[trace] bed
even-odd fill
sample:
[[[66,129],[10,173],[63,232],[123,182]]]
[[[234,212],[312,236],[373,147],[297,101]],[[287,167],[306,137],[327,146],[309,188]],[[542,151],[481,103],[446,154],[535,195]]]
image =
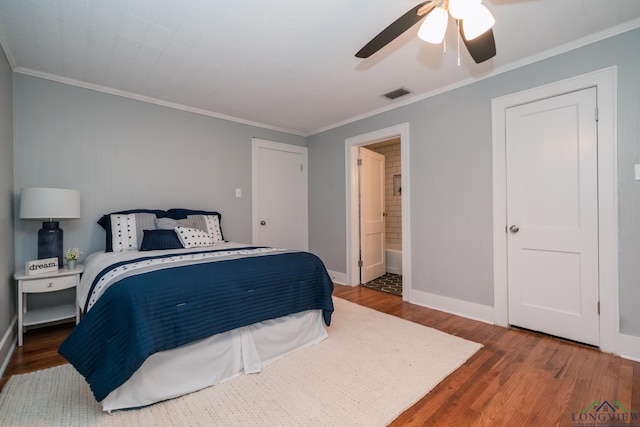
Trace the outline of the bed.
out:
[[[91,254],[84,260],[85,268],[77,294],[82,319],[58,350],[85,378],[96,399],[106,411],[144,406],[199,390],[242,374],[257,373],[266,365],[294,351],[325,339],[333,310],[331,296],[333,285],[320,259],[308,252],[247,245],[225,241],[220,226],[220,213],[175,209],[167,211],[147,210],[124,211],[103,216],[99,222],[107,232],[106,251]]]

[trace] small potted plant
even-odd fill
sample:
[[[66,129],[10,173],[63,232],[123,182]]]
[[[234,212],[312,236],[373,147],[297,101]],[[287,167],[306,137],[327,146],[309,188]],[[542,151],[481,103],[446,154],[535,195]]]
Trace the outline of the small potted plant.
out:
[[[74,269],[77,261],[82,252],[76,247],[72,248],[70,248],[66,250],[64,254],[64,258],[67,262],[67,265],[69,269]]]

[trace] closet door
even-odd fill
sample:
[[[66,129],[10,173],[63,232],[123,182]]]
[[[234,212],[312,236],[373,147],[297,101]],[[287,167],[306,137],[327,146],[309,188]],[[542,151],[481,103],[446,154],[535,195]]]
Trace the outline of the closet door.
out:
[[[509,324],[515,325],[598,346],[600,342],[599,315],[598,225],[598,174],[597,153],[596,88],[591,88],[533,102],[508,109],[506,114],[508,255]]]
[[[308,250],[307,164],[307,148],[298,146],[254,139],[253,144],[253,231],[253,244],[299,250]]]

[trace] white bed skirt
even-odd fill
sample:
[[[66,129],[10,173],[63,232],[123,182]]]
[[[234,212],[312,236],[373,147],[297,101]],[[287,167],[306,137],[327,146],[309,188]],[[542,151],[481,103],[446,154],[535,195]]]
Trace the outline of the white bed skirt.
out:
[[[102,402],[103,410],[109,412],[119,409],[140,407],[184,395],[233,378],[243,373],[247,374],[260,372],[262,367],[294,351],[321,341],[328,336],[323,323],[321,310],[312,310],[258,323],[216,335],[191,344],[151,355],[128,381],[110,393]]]

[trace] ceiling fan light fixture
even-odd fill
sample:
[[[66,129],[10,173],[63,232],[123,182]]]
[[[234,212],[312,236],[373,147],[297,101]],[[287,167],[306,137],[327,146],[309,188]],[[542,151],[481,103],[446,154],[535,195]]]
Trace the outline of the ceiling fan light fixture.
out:
[[[448,10],[451,16],[455,19],[464,19],[474,12],[478,5],[480,5],[482,0],[449,0]]]
[[[495,19],[489,10],[482,4],[478,4],[473,10],[463,21],[462,24],[463,29],[466,40],[473,40],[493,27],[495,23]]]
[[[448,13],[446,9],[442,7],[437,7],[428,14],[418,32],[418,36],[424,41],[435,44],[440,44],[443,40],[446,32],[448,21]]]

